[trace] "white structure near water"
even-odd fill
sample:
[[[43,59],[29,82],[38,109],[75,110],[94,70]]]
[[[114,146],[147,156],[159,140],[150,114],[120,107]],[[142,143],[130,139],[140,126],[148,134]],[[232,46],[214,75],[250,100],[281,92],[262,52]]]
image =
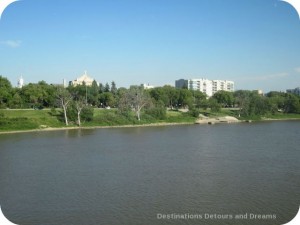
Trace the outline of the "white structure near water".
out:
[[[222,90],[225,91],[233,92],[234,90],[234,83],[233,81],[223,80],[211,80],[202,78],[200,79],[192,79],[186,80],[182,79],[175,82],[175,87],[180,88],[184,87],[185,84],[189,90],[195,90],[200,91],[204,93],[209,97],[213,96],[215,93]]]

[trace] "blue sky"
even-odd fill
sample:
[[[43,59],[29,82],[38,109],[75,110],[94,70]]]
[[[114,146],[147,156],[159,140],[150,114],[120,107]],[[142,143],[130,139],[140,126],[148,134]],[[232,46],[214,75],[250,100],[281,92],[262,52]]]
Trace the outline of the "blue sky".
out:
[[[174,83],[175,79],[188,78],[226,79],[235,81],[237,89],[283,90],[300,86],[300,21],[296,10],[287,3],[276,0],[71,0],[23,0],[12,4],[4,11],[0,23],[0,74],[6,77],[15,85],[19,76],[23,75],[26,83],[44,80],[49,83],[61,83],[63,78],[73,80],[87,70],[90,76],[103,83],[115,81],[119,87],[134,84],[149,83],[157,86]]]

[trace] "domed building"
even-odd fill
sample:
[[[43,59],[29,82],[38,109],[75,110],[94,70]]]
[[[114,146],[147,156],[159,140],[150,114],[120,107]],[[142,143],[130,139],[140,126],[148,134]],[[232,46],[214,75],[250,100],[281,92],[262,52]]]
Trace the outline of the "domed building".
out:
[[[95,79],[94,79],[89,76],[88,75],[86,70],[83,75],[80,77],[72,81],[70,81],[70,85],[74,86],[86,84],[84,85],[88,86],[92,86],[92,84]]]

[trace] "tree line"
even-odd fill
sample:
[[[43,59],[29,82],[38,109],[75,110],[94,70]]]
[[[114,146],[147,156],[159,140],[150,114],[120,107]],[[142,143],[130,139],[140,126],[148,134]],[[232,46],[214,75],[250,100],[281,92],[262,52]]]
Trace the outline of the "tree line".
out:
[[[261,95],[256,91],[240,90],[233,92],[219,91],[209,98],[202,92],[189,90],[185,88],[179,89],[171,86],[157,87],[152,89],[146,90],[141,86],[132,86],[129,88],[117,88],[115,81],[104,85],[98,84],[95,80],[91,86],[84,85],[86,84],[64,88],[58,85],[51,85],[43,81],[34,84],[30,83],[22,88],[14,88],[7,78],[0,76],[0,108],[22,109],[29,108],[39,109],[46,108],[52,108],[55,115],[55,108],[62,108],[64,121],[68,126],[69,120],[75,121],[79,126],[82,120],[88,121],[93,119],[93,108],[116,108],[121,115],[125,116],[133,113],[138,121],[144,112],[158,119],[163,119],[166,115],[166,109],[177,109],[184,108],[189,109],[189,113],[196,117],[199,115],[199,110],[205,110],[209,109],[213,112],[218,112],[223,108],[236,108],[237,116],[240,117],[263,116],[280,112],[285,113],[300,113],[300,97],[294,94],[279,92],[270,92],[265,95]]]

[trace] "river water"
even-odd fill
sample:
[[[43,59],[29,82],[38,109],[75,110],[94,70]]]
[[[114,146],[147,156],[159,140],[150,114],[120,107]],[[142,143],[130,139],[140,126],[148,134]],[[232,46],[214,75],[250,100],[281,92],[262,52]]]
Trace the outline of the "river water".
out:
[[[284,122],[268,122],[247,124],[191,125],[158,127],[73,130],[0,135],[0,202],[4,215],[16,224],[25,225],[100,225],[120,224],[124,225],[179,224],[238,224],[273,225],[287,223],[297,214],[300,201],[300,121],[286,121]]]

